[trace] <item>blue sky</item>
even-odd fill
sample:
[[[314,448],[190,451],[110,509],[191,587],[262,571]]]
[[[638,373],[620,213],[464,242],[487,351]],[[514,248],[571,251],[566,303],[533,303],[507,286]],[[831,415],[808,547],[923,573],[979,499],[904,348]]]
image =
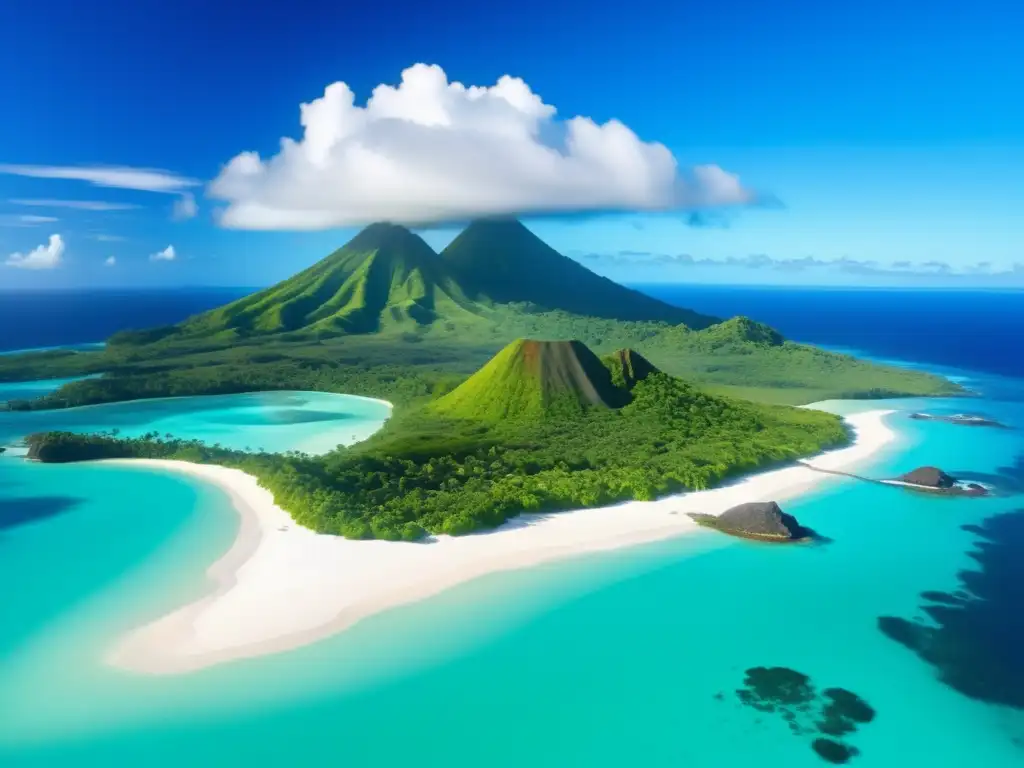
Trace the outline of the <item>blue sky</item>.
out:
[[[0,289],[128,285],[267,285],[315,261],[353,235],[360,215],[421,215],[437,195],[448,213],[477,205],[509,205],[559,214],[568,203],[588,214],[524,219],[547,242],[598,271],[624,281],[1024,286],[1024,59],[1018,52],[1024,12],[1012,2],[865,2],[850,4],[724,0],[710,4],[554,2],[408,4],[266,3],[240,13],[197,0],[153,3],[53,1],[0,7],[0,104],[0,263]],[[484,126],[496,142],[471,155],[472,141],[430,145],[430,131],[406,134],[387,121],[368,124],[356,138],[394,158],[395,181],[346,160],[302,174],[279,157],[281,138],[303,139],[299,105],[322,98],[329,83],[345,82],[361,107],[378,84],[398,85],[405,69],[419,62],[441,66],[449,81],[492,87],[504,74],[519,78],[557,114],[539,116],[543,137],[573,135],[565,119],[619,120],[636,135],[626,150],[610,133],[582,162],[520,177],[526,144],[501,145],[502,112],[464,114],[469,128]],[[680,178],[660,183],[664,157],[647,145],[662,143],[682,168]],[[247,150],[259,152],[265,178],[226,164]],[[716,166],[725,174],[706,184],[688,171],[695,166]],[[110,174],[110,168],[165,170],[157,176]],[[441,227],[424,234],[438,248],[453,234]]]

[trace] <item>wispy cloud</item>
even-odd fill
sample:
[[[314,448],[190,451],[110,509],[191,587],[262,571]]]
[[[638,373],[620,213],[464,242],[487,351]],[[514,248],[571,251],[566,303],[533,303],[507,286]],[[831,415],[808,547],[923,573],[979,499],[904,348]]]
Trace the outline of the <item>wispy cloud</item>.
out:
[[[834,259],[823,259],[812,256],[788,258],[777,258],[762,254],[749,254],[718,259],[700,258],[684,253],[669,253],[631,250],[622,250],[612,253],[573,253],[574,258],[599,264],[639,267],[652,266],[725,267],[735,269],[792,273],[816,271],[828,271],[850,275],[869,276],[952,277],[967,275],[977,276],[1024,275],[1024,263],[997,266],[989,262],[979,262],[965,266],[956,266],[945,261],[931,260],[926,262],[861,260],[845,256]]]
[[[173,245],[169,245],[164,249],[162,250],[150,255],[150,260],[155,262],[162,261],[176,261],[177,255]]]
[[[0,173],[35,178],[71,180],[83,181],[98,187],[126,189],[165,193],[177,193],[200,184],[199,180],[184,177],[167,170],[118,166],[64,166],[0,164]]]
[[[90,238],[99,242],[122,242],[126,240],[126,238],[122,236],[102,233],[96,233],[88,235]]]
[[[35,270],[55,269],[61,262],[66,247],[59,233],[50,236],[48,243],[37,247],[27,254],[13,253],[6,259],[5,264],[10,267]]]
[[[120,211],[137,209],[141,206],[132,204],[101,201],[69,200],[52,199],[12,199],[8,201],[14,205],[56,208],[62,208],[92,211]]]
[[[194,196],[190,193],[184,193],[174,202],[172,215],[175,220],[184,220],[192,218],[196,216],[198,212],[198,207]]]
[[[51,216],[33,215],[29,214],[21,215],[6,215],[0,215],[0,226],[9,227],[32,227],[47,223],[54,223],[58,221],[58,218]]]
[[[115,256],[111,255],[104,260],[104,266],[108,267],[112,267],[116,265],[117,261]]]

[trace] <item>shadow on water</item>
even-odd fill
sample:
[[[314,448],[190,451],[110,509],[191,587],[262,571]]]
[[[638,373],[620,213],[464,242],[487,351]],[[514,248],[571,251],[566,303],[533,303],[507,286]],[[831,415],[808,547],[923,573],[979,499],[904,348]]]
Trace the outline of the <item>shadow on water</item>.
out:
[[[979,482],[993,487],[999,495],[1015,495],[1024,493],[1024,454],[1016,457],[1011,465],[997,468],[991,473],[987,473],[965,470],[952,473],[954,477],[967,482]]]
[[[880,616],[878,626],[885,635],[910,649],[935,668],[939,679],[946,685],[973,699],[1024,710],[1024,609],[1024,508],[991,516],[979,525],[968,525],[963,528],[979,537],[969,556],[977,563],[977,569],[966,569],[957,575],[962,587],[953,593],[930,591],[922,593],[922,609],[932,622]]]
[[[43,521],[61,515],[80,503],[79,498],[55,496],[53,497],[32,497],[9,499],[0,501],[0,532],[21,526]]]

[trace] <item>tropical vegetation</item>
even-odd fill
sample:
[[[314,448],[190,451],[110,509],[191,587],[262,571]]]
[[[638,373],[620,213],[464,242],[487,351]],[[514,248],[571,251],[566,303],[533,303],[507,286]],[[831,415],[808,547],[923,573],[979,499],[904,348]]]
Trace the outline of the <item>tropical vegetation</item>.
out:
[[[546,365],[533,365],[545,353],[543,342],[516,342],[453,392],[396,416],[381,431],[363,443],[318,457],[295,454],[247,454],[151,434],[132,440],[110,435],[39,434],[29,437],[30,456],[52,462],[131,457],[164,458],[221,464],[249,471],[299,523],[322,532],[354,538],[417,539],[428,533],[462,534],[494,527],[520,512],[554,511],[636,499],[649,500],[678,490],[707,488],[739,474],[792,460],[844,442],[848,438],[840,418],[819,411],[758,404],[710,394],[691,384],[650,368],[627,388],[613,383],[623,355],[599,360],[582,344],[568,349],[586,373],[574,379],[563,377],[565,345],[553,344]],[[468,395],[489,389],[495,393],[483,410]],[[493,404],[516,398],[517,408],[498,410]],[[635,369],[646,363],[631,351]],[[591,397],[592,389],[603,395],[595,402]]]

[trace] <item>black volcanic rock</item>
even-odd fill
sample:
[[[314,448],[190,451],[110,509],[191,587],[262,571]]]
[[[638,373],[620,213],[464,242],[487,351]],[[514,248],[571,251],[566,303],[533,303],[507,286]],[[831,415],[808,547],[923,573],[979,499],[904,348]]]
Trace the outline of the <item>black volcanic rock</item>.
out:
[[[718,516],[691,513],[690,517],[700,524],[737,536],[773,541],[797,541],[810,537],[811,532],[802,526],[794,517],[783,512],[775,501],[767,502],[749,502],[731,508]]]
[[[927,466],[929,467],[921,467],[899,476],[897,479],[902,482],[937,489],[948,489],[954,487],[956,483],[956,479],[936,467]]]
[[[759,535],[792,539],[800,536],[803,530],[794,517],[783,512],[776,502],[752,502],[739,505],[728,510],[718,517],[721,528]]]

